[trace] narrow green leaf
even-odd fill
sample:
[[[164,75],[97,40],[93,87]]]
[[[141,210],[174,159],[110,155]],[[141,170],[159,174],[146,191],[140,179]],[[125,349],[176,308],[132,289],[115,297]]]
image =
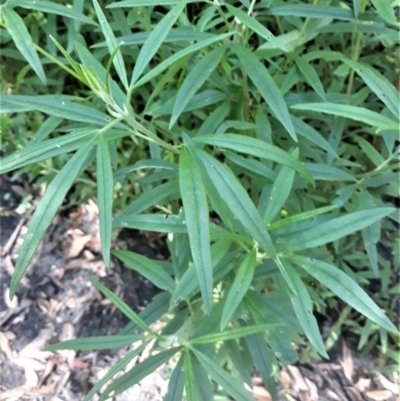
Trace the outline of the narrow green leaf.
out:
[[[275,248],[270,237],[254,204],[251,200],[248,194],[236,177],[229,168],[205,152],[197,149],[192,148],[198,160],[202,163],[216,190],[229,208],[243,226],[247,229],[249,233],[264,249],[268,254],[272,258],[276,256]]]
[[[263,324],[251,326],[247,326],[234,329],[217,333],[208,334],[200,337],[195,338],[190,341],[190,344],[200,344],[215,343],[221,341],[226,341],[233,340],[248,336],[256,333],[263,332],[272,329],[280,325],[275,323],[271,323],[269,324]]]
[[[362,107],[332,103],[303,103],[296,105],[290,106],[292,109],[310,111],[329,114],[343,117],[347,118],[364,123],[371,126],[378,127],[395,124],[395,121],[391,120],[391,119],[380,114]]]
[[[225,134],[223,135],[203,135],[199,137],[195,137],[192,141],[199,143],[205,143],[209,145],[221,147],[262,158],[273,161],[291,168],[295,170],[313,184],[315,183],[311,175],[305,167],[294,157],[276,146],[270,144],[258,139],[234,134]]]
[[[174,215],[152,214],[141,215],[126,215],[118,216],[113,222],[113,227],[122,227],[131,228],[139,230],[143,230],[167,233],[187,233],[187,228],[186,224],[181,216]]]
[[[110,349],[122,347],[129,345],[146,338],[144,335],[115,335],[111,336],[96,336],[69,340],[47,346],[43,351],[73,350],[88,351],[93,350],[97,350]]]
[[[396,119],[399,119],[400,112],[399,93],[393,85],[377,70],[371,66],[363,63],[354,61],[343,57],[343,62],[353,68],[365,83],[386,106]]]
[[[217,35],[213,37],[189,46],[177,52],[157,65],[153,68],[145,75],[139,80],[130,87],[136,88],[148,82],[154,78],[168,68],[173,65],[186,56],[191,54],[208,46],[212,44],[223,40],[234,34],[231,32],[225,34]]]
[[[221,319],[220,327],[221,331],[225,328],[244,296],[245,296],[252,281],[256,264],[256,252],[253,248],[246,256],[239,267],[237,272],[233,283],[226,300],[223,311]]]
[[[385,164],[385,159],[372,144],[372,143],[366,140],[360,136],[355,136],[354,139],[358,144],[362,150],[363,152],[376,167],[380,166]]]
[[[211,401],[214,397],[214,389],[209,378],[207,373],[199,361],[195,357],[190,361],[192,361],[193,374],[195,378],[194,383],[194,388],[196,397],[195,400],[198,401]]]
[[[148,342],[145,342],[129,353],[110,369],[91,389],[88,394],[84,397],[83,401],[88,401],[110,380],[114,378],[117,373],[121,370],[138,355],[142,353],[144,349],[148,346]]]
[[[43,84],[46,85],[46,77],[41,62],[32,42],[32,39],[21,17],[12,9],[2,6],[1,13],[2,17],[6,25],[7,30],[11,36],[17,48],[38,76]]]
[[[61,136],[61,137],[51,139],[35,144],[29,145],[23,149],[13,153],[2,160],[0,166],[0,175],[18,168],[18,169],[30,164],[36,163],[61,154],[65,154],[78,149],[85,145],[90,139],[90,137],[94,135],[95,130],[86,130]]]
[[[261,95],[276,117],[282,124],[295,142],[297,142],[297,138],[289,113],[286,103],[279,89],[276,85],[273,79],[266,68],[256,56],[256,55],[244,47],[238,44],[234,44],[233,49],[237,55],[243,67],[255,86],[259,91]]]
[[[128,8],[146,6],[156,6],[173,5],[177,4],[181,2],[181,0],[123,0],[125,1],[114,2],[107,6],[107,8],[119,8],[123,7]],[[187,0],[187,3],[199,2],[201,0]]]
[[[195,161],[186,148],[183,148],[180,153],[179,168],[179,184],[185,213],[186,223],[188,231],[191,251],[194,264],[196,268],[200,288],[207,313],[210,313],[212,305],[212,298],[213,284],[211,260],[210,245],[209,220],[209,213],[206,193],[200,173]]]
[[[106,40],[107,46],[109,50],[110,55],[112,55],[118,47],[118,43],[110,26],[97,0],[93,0],[93,4],[104,36]],[[122,55],[120,48],[115,55],[113,59],[113,63],[116,70],[121,81],[126,89],[128,90],[129,87],[127,77],[126,70]]]
[[[196,379],[194,375],[193,369],[192,362],[189,350],[185,350],[184,359],[184,374],[185,390],[187,401],[197,401],[196,398],[195,388],[194,383]]]
[[[37,144],[43,141],[52,134],[61,123],[62,119],[58,117],[52,116],[51,116],[45,120],[38,130],[33,136],[29,142],[26,146],[25,149]],[[3,159],[2,164],[4,160],[5,159]],[[1,167],[0,165],[0,169],[1,171]]]
[[[293,169],[283,166],[281,170],[278,174],[272,188],[268,204],[264,214],[263,219],[264,224],[269,224],[280,211],[284,205],[290,194],[292,188],[295,172]],[[293,153],[294,156],[298,157],[298,148]]]
[[[264,337],[265,336],[260,333],[245,337],[248,346],[255,365],[259,371],[264,382],[268,390],[272,397],[272,399],[276,399],[276,389],[275,380],[273,375],[274,361],[276,365],[276,360],[270,348],[268,347]]]
[[[69,120],[82,122],[97,125],[103,126],[112,120],[105,114],[91,107],[86,106],[62,100],[51,99],[46,96],[21,96],[13,95],[11,96],[7,96],[7,103],[19,105],[28,107],[26,111],[33,110],[37,110],[49,115],[53,115],[59,117]]]
[[[273,44],[278,48],[284,51],[284,52],[288,52],[288,49],[263,25],[254,18],[253,18],[246,13],[239,9],[228,4],[224,4],[232,14],[250,29],[265,39]]]
[[[318,225],[307,230],[293,239],[288,241],[285,245],[286,251],[296,251],[310,248],[322,245],[331,242],[360,230],[392,213],[396,209],[392,208],[376,208],[374,209],[357,211],[325,222]]]
[[[138,272],[152,282],[156,286],[162,289],[171,291],[171,292],[175,289],[176,285],[169,274],[155,261],[151,260],[146,257],[133,252],[121,250],[117,250],[112,252],[112,254],[122,261],[127,267],[134,270]]]
[[[291,291],[288,292],[296,315],[302,328],[303,328],[305,334],[317,352],[322,356],[329,359],[328,355],[327,355],[317,322],[313,314],[313,306],[308,292],[298,273],[288,264],[285,266],[290,273],[296,292],[297,296]]]
[[[38,1],[32,0],[19,0],[16,2],[16,6],[25,8],[26,9],[31,9],[40,11],[45,13],[54,14],[77,20],[85,23],[93,25],[97,25],[97,23],[91,19],[82,14],[77,12],[73,9],[63,5],[52,2],[42,0]]]
[[[304,220],[311,219],[321,214],[323,214],[337,208],[336,204],[318,208],[291,216],[286,217],[283,219],[275,222],[268,225],[269,230],[273,230],[281,228]]]
[[[266,339],[269,345],[274,352],[276,357],[285,365],[294,364],[297,360],[297,351],[293,348],[291,338],[287,335],[286,330],[282,329],[274,329],[267,331],[266,335]]]
[[[135,366],[113,382],[100,396],[99,401],[105,401],[111,396],[116,396],[134,385],[153,372],[160,366],[174,356],[180,349],[180,347],[176,347],[161,352],[148,358],[139,364]]]
[[[390,1],[384,0],[371,0],[372,3],[380,16],[386,21],[391,24],[396,25],[397,23],[396,18],[393,7]]]
[[[181,356],[173,371],[170,379],[168,385],[168,392],[164,397],[163,401],[174,401],[181,400],[183,395],[184,385],[185,378],[183,372],[183,361],[184,357]]]
[[[132,87],[136,82],[143,72],[152,58],[158,50],[170,30],[186,5],[186,1],[183,0],[170,10],[161,20],[156,26],[148,37],[147,41],[143,46],[136,61],[134,68],[130,86]]]
[[[324,101],[326,101],[326,95],[323,86],[317,73],[310,63],[303,58],[305,57],[294,55],[294,60],[299,70],[305,79],[308,85],[310,85],[314,90],[321,98]]]
[[[107,267],[109,267],[112,229],[113,185],[113,177],[109,146],[104,133],[100,134],[97,146],[97,193],[99,213],[99,222],[101,243],[101,247],[104,261]]]
[[[39,203],[30,221],[25,239],[20,250],[14,272],[11,280],[10,291],[10,299],[14,296],[16,289],[42,239],[47,229],[50,225],[71,186],[77,177],[93,146],[93,141],[90,141],[74,154],[49,185],[44,196]]]
[[[214,381],[218,383],[235,401],[254,401],[253,397],[251,397],[249,393],[225,371],[218,366],[215,362],[204,354],[192,347],[192,350],[198,360]]]
[[[280,272],[286,283],[292,292],[297,296],[296,285],[294,282],[294,278],[292,276],[292,271],[285,260],[278,257],[274,259],[274,260],[279,269]]]
[[[173,126],[187,105],[194,95],[200,88],[218,65],[225,53],[226,46],[218,47],[209,53],[196,63],[194,67],[186,77],[179,89],[174,105],[169,128]]]
[[[357,181],[352,175],[345,171],[337,167],[331,166],[326,164],[318,163],[303,163],[309,172],[310,171],[312,175],[315,180],[332,181],[338,182],[343,181]]]
[[[137,324],[144,332],[152,333],[152,330],[125,302],[118,297],[110,290],[94,278],[88,275],[87,276],[88,280],[105,296],[126,316],[131,320]]]
[[[383,312],[365,292],[352,278],[334,266],[322,261],[316,260],[301,256],[293,255],[289,258],[303,268],[317,280],[332,291],[339,297],[359,312],[379,325],[383,328],[394,333],[399,333],[396,328]]]

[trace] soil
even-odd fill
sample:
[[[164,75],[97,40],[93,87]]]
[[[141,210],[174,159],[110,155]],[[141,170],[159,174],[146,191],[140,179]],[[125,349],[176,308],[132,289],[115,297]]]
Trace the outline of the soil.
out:
[[[139,312],[157,295],[157,289],[140,275],[113,259],[110,268],[106,268],[101,258],[97,206],[91,201],[79,208],[57,216],[42,242],[19,287],[13,302],[8,297],[10,280],[21,245],[26,234],[29,215],[22,217],[13,212],[21,200],[26,189],[20,184],[11,184],[7,177],[0,177],[3,192],[11,193],[5,199],[0,196],[0,205],[4,213],[0,218],[0,287],[1,291],[0,314],[0,367],[1,389],[0,400],[75,401],[81,400],[91,387],[119,360],[132,348],[127,347],[120,349],[98,352],[61,351],[53,353],[39,351],[46,346],[59,341],[74,338],[118,333],[128,322],[127,318],[96,290],[87,279],[88,272],[123,299],[134,311]],[[278,401],[287,400],[351,400],[383,400],[394,401],[399,394],[398,387],[393,383],[399,378],[394,375],[383,376],[371,373],[374,364],[373,360],[359,358],[341,341],[333,351],[331,361],[327,363],[310,362],[302,365],[282,367]],[[163,237],[133,230],[123,230],[115,241],[114,248],[133,250],[154,259],[164,259],[169,255]],[[148,400],[161,400],[167,389],[169,366],[156,371],[133,388],[117,397],[115,401]],[[253,390],[249,389],[257,401],[267,401],[271,399],[255,372]]]

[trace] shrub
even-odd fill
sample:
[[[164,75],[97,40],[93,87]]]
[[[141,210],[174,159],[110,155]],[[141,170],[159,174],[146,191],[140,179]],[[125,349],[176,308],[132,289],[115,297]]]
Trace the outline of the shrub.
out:
[[[384,344],[396,341],[397,329],[359,284],[380,276],[382,293],[371,295],[387,306],[396,295],[392,263],[399,262],[399,252],[393,244],[398,238],[399,215],[393,204],[399,196],[398,170],[399,92],[394,86],[399,72],[397,53],[398,24],[390,1],[367,1],[310,3],[243,0],[239,2],[126,0],[105,5],[76,1],[71,8],[54,2],[8,1],[1,6],[2,44],[15,44],[4,51],[6,81],[12,83],[11,94],[1,96],[5,136],[12,138],[12,112],[39,120],[36,135],[18,133],[17,140],[6,145],[0,172],[31,172],[30,177],[48,186],[32,217],[11,282],[12,297],[43,236],[67,195],[72,193],[76,203],[97,193],[103,260],[108,267],[112,255],[147,278],[162,291],[140,315],[94,278],[88,279],[133,322],[116,336],[84,338],[54,345],[47,349],[103,349],[141,342],[89,391],[86,401],[149,344],[154,344],[149,358],[112,382],[102,393],[101,400],[126,390],[173,356],[179,356],[165,400],[180,400],[185,390],[187,400],[210,400],[215,382],[236,401],[252,399],[240,382],[251,383],[251,372],[256,365],[271,395],[275,396],[276,364],[294,363],[298,357],[293,342],[310,351],[305,355],[328,357],[313,310],[337,309],[340,321],[333,332],[349,321],[353,330],[361,335],[360,347],[379,331]],[[171,259],[162,263],[128,251],[111,250],[111,236],[123,227],[165,233]],[[162,332],[154,332],[148,325],[167,314],[171,317]],[[378,249],[389,246],[393,262],[384,259]],[[351,308],[363,314],[349,319]],[[342,311],[338,298],[350,305]],[[44,169],[34,167],[51,159]],[[29,126],[22,116],[17,124]]]

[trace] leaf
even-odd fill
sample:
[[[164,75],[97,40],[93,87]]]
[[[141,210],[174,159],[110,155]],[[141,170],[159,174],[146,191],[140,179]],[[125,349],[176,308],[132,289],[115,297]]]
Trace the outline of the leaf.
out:
[[[263,217],[264,224],[268,224],[272,221],[282,208],[287,200],[290,194],[292,189],[295,172],[293,169],[283,166],[281,170],[278,174],[274,182],[270,195],[269,201]],[[296,156],[298,156],[298,148],[292,153]]]
[[[392,114],[398,119],[400,114],[399,93],[396,89],[380,72],[369,65],[342,57],[343,62],[353,68],[371,90],[387,107]]]
[[[0,166],[0,175],[10,171],[21,168],[30,164],[36,163],[61,154],[65,154],[78,149],[90,141],[90,137],[94,135],[95,130],[88,130],[86,131],[80,131],[40,142],[36,144],[31,144],[21,150],[19,150],[2,159]]]
[[[115,377],[115,375],[134,359],[137,355],[141,354],[146,347],[148,346],[148,342],[145,342],[129,353],[112,367],[91,389],[86,395],[82,401],[89,401],[97,392],[99,390],[111,379]]]
[[[283,219],[272,223],[268,225],[269,230],[273,230],[281,228],[286,226],[291,225],[297,222],[313,218],[317,216],[328,212],[337,208],[336,204],[318,208],[308,211],[303,212],[295,215],[286,217]]]
[[[331,242],[360,230],[394,212],[395,208],[375,208],[368,210],[363,210],[346,214],[346,215],[329,220],[309,229],[290,240],[285,245],[285,251],[296,251],[310,248],[322,245]]]
[[[383,312],[355,281],[349,276],[334,266],[322,261],[296,255],[291,255],[290,259],[303,268],[317,280],[322,284],[328,288],[340,298],[359,312],[383,328],[393,333],[398,333],[398,331]]]
[[[186,5],[186,1],[182,1],[171,9],[161,20],[152,31],[146,42],[141,49],[136,61],[134,68],[130,86],[132,88],[145,69],[152,58],[158,50],[173,25]]]
[[[212,300],[213,284],[211,260],[210,245],[209,218],[209,213],[206,193],[200,173],[195,161],[185,147],[181,150],[179,162],[179,183],[182,200],[184,208],[187,228],[189,236],[190,245],[193,261],[196,268],[199,283],[206,311],[210,313],[212,306]]]
[[[305,79],[308,85],[310,85],[314,90],[321,98],[324,101],[326,101],[326,97],[324,89],[319,77],[317,73],[310,63],[301,56],[294,55],[293,57],[296,64],[301,73]]]
[[[117,250],[112,252],[112,254],[122,261],[127,267],[138,272],[156,286],[162,289],[171,291],[171,292],[175,289],[176,285],[169,274],[157,263],[155,261],[151,260],[146,257],[133,252],[121,250]]]
[[[315,180],[332,181],[338,182],[345,181],[357,181],[352,175],[345,171],[337,167],[332,166],[320,163],[304,163],[305,167],[311,172],[313,177]]]
[[[277,39],[275,37],[268,29],[254,18],[253,18],[246,13],[239,9],[228,4],[224,4],[232,14],[246,26],[253,31],[285,52],[288,52],[288,49]]]
[[[238,306],[247,292],[249,288],[253,278],[254,272],[256,265],[256,252],[253,248],[246,256],[243,260],[235,276],[234,282],[231,287],[225,303],[221,319],[220,327],[221,331],[225,328]]]
[[[164,397],[163,401],[174,401],[181,400],[183,395],[184,383],[184,376],[182,368],[183,362],[183,355],[179,360],[174,369],[170,378],[168,385],[168,392]]]
[[[328,355],[325,350],[324,344],[320,334],[318,325],[313,313],[313,306],[308,292],[298,273],[288,264],[286,264],[286,268],[290,273],[292,281],[295,287],[295,294],[291,291],[288,292],[296,315],[300,324],[303,329],[305,334],[317,352],[322,356],[329,359]]]
[[[290,106],[292,109],[310,111],[329,114],[344,117],[370,125],[375,127],[379,127],[387,125],[395,124],[394,121],[380,114],[367,109],[362,107],[338,104],[326,102],[327,103],[304,103]]]
[[[390,1],[382,0],[371,0],[372,3],[380,16],[386,21],[391,24],[396,25],[397,23],[395,14],[392,5]]]
[[[41,62],[32,42],[32,39],[21,17],[12,9],[3,6],[1,9],[1,14],[6,26],[7,30],[11,36],[17,48],[35,72],[43,84],[46,85],[46,77]]]
[[[50,225],[71,186],[77,177],[91,150],[94,142],[90,141],[74,154],[49,185],[44,196],[40,201],[30,221],[25,239],[20,250],[14,272],[11,280],[10,291],[10,299],[14,296],[16,289],[26,270],[46,231]]]
[[[7,96],[7,102],[9,103],[28,107],[26,111],[33,110],[41,111],[46,114],[52,115],[69,120],[83,122],[91,124],[103,126],[112,120],[105,114],[91,107],[86,106],[62,100],[57,100],[53,98],[49,98],[46,96],[21,96],[13,95],[11,96]]]
[[[189,46],[177,52],[157,65],[153,68],[145,75],[132,86],[133,89],[138,87],[148,82],[154,78],[168,68],[173,65],[186,56],[192,53],[212,44],[223,40],[234,34],[230,31],[229,33],[218,35]]]
[[[220,62],[225,53],[226,47],[218,47],[209,53],[200,60],[189,73],[181,85],[177,94],[174,105],[170,123],[169,126],[170,129],[174,125],[185,108],[194,95],[206,81],[211,74]]]
[[[215,188],[228,207],[241,223],[248,231],[251,236],[261,245],[272,259],[276,256],[275,248],[269,235],[262,223],[262,219],[246,191],[229,168],[203,151],[193,148],[196,157],[203,166],[212,181]]]
[[[101,247],[104,261],[107,267],[109,267],[110,261],[110,253],[112,229],[112,217],[113,195],[114,186],[113,183],[113,177],[110,154],[108,143],[104,133],[100,134],[97,146],[97,188],[97,193],[99,213],[99,222],[101,243]]]
[[[207,373],[197,358],[192,358],[193,375],[195,379],[194,382],[194,388],[196,397],[195,400],[198,401],[209,401],[213,399],[214,395],[214,390]]]
[[[114,35],[113,31],[111,27],[108,23],[106,18],[97,0],[93,0],[93,4],[104,36],[106,40],[107,46],[109,50],[110,55],[113,55],[118,47],[118,43]],[[121,51],[119,48],[113,58],[113,63],[116,70],[121,81],[126,89],[128,90],[129,87],[127,77],[126,70]]]
[[[203,136],[193,138],[192,141],[198,143],[204,143],[213,146],[221,147],[233,150],[237,152],[248,154],[278,163],[284,165],[293,169],[303,176],[314,185],[314,181],[311,175],[305,167],[294,157],[290,154],[277,147],[259,139],[233,134],[224,134],[222,135],[201,135]]]
[[[124,7],[129,8],[133,7],[150,6],[154,6],[173,5],[177,4],[181,2],[181,0],[123,0],[125,1],[114,2],[107,6],[107,8],[117,8]],[[189,3],[198,2],[201,0],[188,0],[185,2]]]
[[[73,350],[87,351],[96,350],[110,349],[127,346],[141,340],[144,340],[146,337],[142,335],[115,335],[111,336],[96,336],[69,340],[47,346],[43,351]]]
[[[195,338],[190,341],[190,344],[200,344],[215,343],[221,341],[226,341],[233,340],[248,336],[253,334],[270,330],[280,324],[270,323],[268,324],[262,324],[251,326],[247,326],[234,329],[217,333],[208,334],[200,337]]]
[[[227,373],[222,369],[211,359],[201,352],[194,348],[191,349],[203,367],[208,373],[214,381],[220,385],[235,401],[255,401],[246,390],[236,381]]]
[[[142,330],[149,333],[154,333],[151,329],[132,309],[122,300],[110,290],[94,278],[88,275],[87,276],[88,280],[105,296],[126,316],[131,320],[137,324]]]
[[[168,233],[187,233],[187,228],[185,223],[181,216],[174,215],[152,214],[148,214],[144,215],[126,215],[118,216],[113,222],[113,227],[125,227],[134,229]]]
[[[287,335],[286,330],[280,329],[273,329],[266,332],[266,339],[269,345],[274,352],[276,357],[285,365],[294,364],[297,360],[297,351],[293,348],[290,337]]]
[[[17,0],[15,5],[27,9],[31,9],[40,11],[45,13],[54,14],[62,16],[84,22],[92,25],[96,25],[98,24],[91,19],[82,14],[77,12],[73,9],[63,5],[52,2],[42,0],[38,1],[34,0]]]
[[[116,396],[134,385],[153,372],[160,366],[174,356],[180,349],[180,347],[176,347],[161,352],[155,355],[149,357],[142,362],[135,366],[113,382],[100,396],[99,401],[104,401],[111,396]]]
[[[297,138],[289,113],[286,103],[279,89],[270,75],[268,71],[255,54],[239,44],[234,44],[233,49],[237,55],[244,69],[258,90],[265,101],[277,118],[285,128],[295,142],[297,142]]]
[[[194,383],[196,379],[194,375],[190,352],[189,350],[185,350],[184,359],[184,372],[185,390],[187,401],[196,401],[196,399],[195,388]]]

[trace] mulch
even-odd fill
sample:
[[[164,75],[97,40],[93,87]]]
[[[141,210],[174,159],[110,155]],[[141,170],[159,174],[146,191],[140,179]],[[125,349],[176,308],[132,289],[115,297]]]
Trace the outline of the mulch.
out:
[[[12,212],[27,189],[12,184],[2,177],[2,191],[13,192],[7,203],[0,203],[4,212],[0,219],[0,287],[1,291],[0,314],[0,400],[71,401],[80,401],[93,385],[117,362],[133,348],[129,347],[98,352],[81,352],[69,351],[47,352],[40,351],[46,346],[59,341],[81,337],[117,334],[128,322],[127,318],[96,290],[88,280],[86,274],[92,275],[114,292],[137,312],[143,309],[157,293],[157,289],[140,275],[125,267],[113,258],[110,268],[106,268],[101,258],[97,206],[91,201],[77,209],[57,216],[44,238],[18,289],[13,301],[9,300],[9,285],[19,251],[27,231],[29,211],[23,217]],[[372,372],[375,366],[373,359],[360,358],[341,341],[341,348],[329,363],[311,362],[296,366],[281,367],[278,401],[289,400],[314,401],[374,401],[385,400],[394,401],[399,399],[399,377],[395,373],[384,375]],[[164,259],[168,253],[162,237],[132,230],[123,230],[113,244],[115,248],[132,250],[154,259]],[[167,391],[169,366],[164,366],[146,378],[138,385],[115,398],[114,401],[160,401]],[[257,401],[267,401],[271,399],[255,371],[252,389],[248,389]],[[126,366],[125,371],[146,357],[146,351]]]

